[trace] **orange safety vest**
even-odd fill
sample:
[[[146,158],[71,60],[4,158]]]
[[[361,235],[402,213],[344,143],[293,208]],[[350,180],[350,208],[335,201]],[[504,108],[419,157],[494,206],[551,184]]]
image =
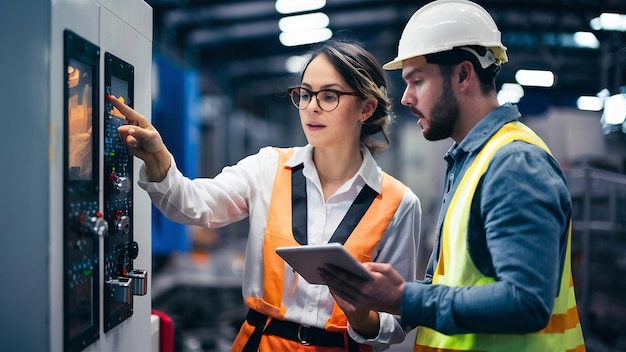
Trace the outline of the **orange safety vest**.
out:
[[[294,238],[292,228],[291,178],[292,174],[291,168],[284,164],[294,152],[293,148],[285,149],[275,148],[279,155],[278,169],[275,178],[269,209],[263,248],[264,288],[262,297],[245,297],[246,304],[252,309],[276,319],[283,320],[286,312],[286,307],[282,305],[281,299],[283,295],[285,266],[284,260],[275,253],[275,248],[283,246],[295,246],[299,245]],[[382,183],[382,194],[378,194],[344,245],[347,250],[361,262],[372,261],[372,255],[395,213],[403,197],[406,188],[402,183],[383,172]],[[342,310],[335,303],[331,317],[326,322],[326,330],[340,332],[345,332],[347,328],[347,320]]]
[[[565,259],[559,290],[548,325],[540,331],[526,334],[470,334],[446,335],[426,327],[419,327],[414,350],[427,352],[438,351],[484,351],[531,352],[546,351],[555,352],[566,351],[577,352],[586,351],[576,305],[571,269],[571,221],[570,221]],[[495,278],[484,276],[474,265],[466,247],[471,203],[478,184],[494,155],[499,148],[515,140],[521,140],[539,147],[550,153],[549,149],[537,135],[520,122],[511,122],[501,128],[485,145],[464,175],[449,205],[442,229],[441,252],[433,278],[433,284],[441,284],[454,287],[483,285],[495,282]]]

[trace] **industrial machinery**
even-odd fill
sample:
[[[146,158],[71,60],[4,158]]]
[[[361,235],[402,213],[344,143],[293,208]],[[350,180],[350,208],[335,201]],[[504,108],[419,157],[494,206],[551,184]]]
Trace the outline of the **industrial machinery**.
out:
[[[109,52],[101,56],[99,47],[67,28],[64,32],[65,91],[64,160],[66,165],[64,176],[64,246],[63,250],[64,274],[64,351],[80,351],[100,337],[100,297],[102,297],[102,331],[106,333],[133,315],[134,295],[144,296],[148,293],[148,269],[135,269],[133,263],[139,253],[139,244],[134,240],[133,213],[133,157],[118,136],[117,128],[125,123],[125,117],[105,99],[112,94],[133,108],[134,97],[134,66]],[[100,58],[104,58],[104,89],[99,89]],[[99,101],[103,101],[104,111],[99,114]],[[100,243],[102,243],[102,256],[100,256]],[[100,262],[104,271],[100,275]]]
[[[2,150],[17,157],[3,160],[15,167],[3,199],[20,212],[5,209],[1,260],[4,268],[12,268],[2,279],[18,283],[9,290],[0,290],[1,312],[5,322],[0,341],[3,351],[159,351],[153,335],[159,331],[151,313],[150,275],[151,271],[151,205],[147,195],[133,186],[138,178],[137,162],[117,136],[117,127],[126,122],[124,117],[106,103],[106,94],[114,94],[147,116],[151,114],[152,26],[152,9],[142,0],[35,0],[27,2],[2,2],[0,28],[12,50],[3,60],[4,76],[11,88],[2,92],[10,106],[3,113],[12,117],[1,133],[1,140],[11,146]]]

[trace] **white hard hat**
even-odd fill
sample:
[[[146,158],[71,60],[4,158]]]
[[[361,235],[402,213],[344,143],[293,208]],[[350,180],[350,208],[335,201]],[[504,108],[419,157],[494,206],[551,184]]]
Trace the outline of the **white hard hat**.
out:
[[[414,57],[446,51],[462,46],[475,45],[489,48],[494,54],[497,65],[507,62],[506,48],[501,42],[501,34],[489,13],[483,8],[477,4],[468,0],[435,0],[425,5],[415,12],[406,25],[399,41],[397,58],[383,65],[384,70],[401,69],[403,60]]]

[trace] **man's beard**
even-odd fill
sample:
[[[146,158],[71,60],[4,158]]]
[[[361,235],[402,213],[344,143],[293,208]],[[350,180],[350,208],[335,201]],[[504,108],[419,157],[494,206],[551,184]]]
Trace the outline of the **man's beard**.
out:
[[[424,130],[423,136],[430,141],[435,141],[445,139],[451,136],[454,129],[459,118],[460,112],[458,102],[455,97],[452,90],[450,78],[444,76],[443,83],[443,91],[439,98],[434,105],[430,112],[430,118],[428,121],[428,128]]]

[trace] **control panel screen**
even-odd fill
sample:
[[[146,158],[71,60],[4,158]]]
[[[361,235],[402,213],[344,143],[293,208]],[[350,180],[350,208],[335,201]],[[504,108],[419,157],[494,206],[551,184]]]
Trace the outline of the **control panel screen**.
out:
[[[91,180],[93,176],[93,158],[92,151],[93,147],[92,126],[93,105],[92,94],[94,80],[92,67],[76,59],[70,58],[67,70],[68,81],[67,82],[69,94],[67,98],[68,114],[68,139],[69,161],[69,176],[70,180]]]
[[[114,95],[119,100],[123,102],[128,105],[129,103],[129,90],[128,81],[127,81],[115,76],[111,76],[110,79],[111,83],[110,88],[110,94]],[[111,106],[109,113],[110,115],[122,118],[124,117],[117,108]]]

